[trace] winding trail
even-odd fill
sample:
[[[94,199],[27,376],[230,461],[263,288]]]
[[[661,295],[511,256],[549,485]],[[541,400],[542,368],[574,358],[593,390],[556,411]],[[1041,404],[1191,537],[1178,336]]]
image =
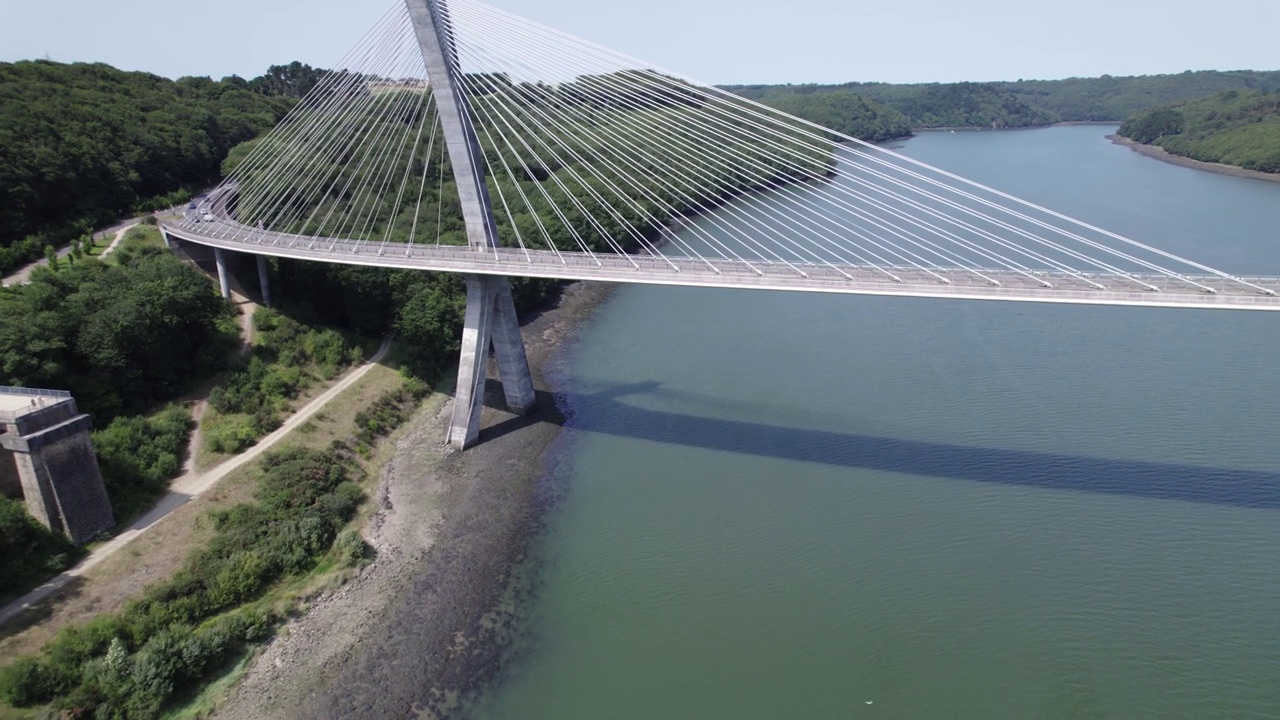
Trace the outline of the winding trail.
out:
[[[111,244],[98,255],[99,259],[104,258],[116,248],[127,231],[140,223],[140,219],[135,218],[93,234],[95,239],[100,239],[110,233],[114,232],[115,236]],[[7,286],[27,283],[34,268],[49,264],[46,258],[41,258],[15,270],[12,274],[4,277],[0,284]],[[57,251],[56,256],[60,258],[66,258],[71,252],[71,246],[69,245]]]
[[[78,564],[23,596],[14,600],[0,608],[0,626],[51,595],[71,581],[122,549],[132,541],[178,508],[207,491],[228,474],[257,458],[314,415],[337,396],[357,382],[384,358],[390,348],[391,337],[384,339],[377,352],[367,361],[352,371],[322,394],[296,411],[276,430],[266,436],[250,449],[202,473],[190,471],[172,481],[169,492],[161,498],[151,510],[137,520],[126,530],[93,551]]]

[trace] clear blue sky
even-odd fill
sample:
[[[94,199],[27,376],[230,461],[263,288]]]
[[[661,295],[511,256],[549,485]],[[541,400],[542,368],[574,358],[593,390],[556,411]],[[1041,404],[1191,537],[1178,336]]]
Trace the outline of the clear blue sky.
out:
[[[718,83],[843,82],[848,81],[922,82],[1163,73],[1194,69],[1278,69],[1277,30],[1280,26],[1280,0],[1067,0],[912,0],[898,3],[813,0],[762,2],[758,0],[488,0],[492,4],[703,81]],[[325,68],[335,62],[390,5],[388,0],[229,0],[191,4],[160,0],[67,1],[0,0],[0,61],[48,57],[60,61],[102,61],[125,69],[150,71],[165,76],[238,74],[246,78],[261,74],[267,66],[297,60]]]

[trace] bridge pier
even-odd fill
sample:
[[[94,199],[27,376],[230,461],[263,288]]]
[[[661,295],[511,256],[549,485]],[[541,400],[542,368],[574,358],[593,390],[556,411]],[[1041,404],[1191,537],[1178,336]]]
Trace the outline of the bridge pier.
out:
[[[215,262],[219,281],[221,295],[225,300],[230,298],[229,276],[224,249],[215,246],[214,251]]]
[[[263,305],[268,306],[272,305],[271,300],[267,270],[266,255],[255,255],[256,259],[258,279],[259,279],[262,302]]]
[[[467,301],[457,383],[448,439],[450,444],[459,449],[471,447],[479,438],[481,417],[491,344],[497,359],[507,407],[513,412],[521,415],[528,412],[536,402],[534,390],[508,280],[505,276],[466,275]]]

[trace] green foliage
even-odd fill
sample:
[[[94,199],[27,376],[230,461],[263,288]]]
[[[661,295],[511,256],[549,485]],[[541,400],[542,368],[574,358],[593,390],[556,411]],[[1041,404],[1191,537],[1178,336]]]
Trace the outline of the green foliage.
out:
[[[226,343],[218,329],[219,320],[230,312],[206,276],[159,249],[143,248],[113,264],[85,260],[59,272],[35,272],[30,283],[0,291],[0,384],[70,389],[80,406],[102,424],[123,413],[135,413],[177,396],[196,378],[207,375],[224,362]]]
[[[900,123],[919,128],[952,127],[1021,127],[1050,124],[1059,120],[1059,115],[1033,105],[995,83],[965,83],[910,85],[852,84],[831,86],[811,85],[757,86],[729,87],[732,91],[807,119],[826,124],[839,119],[839,109],[858,107],[857,103],[874,102],[880,111],[870,128],[888,127],[896,137],[910,133],[898,132]],[[866,111],[855,112],[855,117],[866,117]],[[862,139],[887,139],[887,137],[865,137]],[[907,123],[898,121],[904,115]]]
[[[258,438],[270,432],[267,422],[261,424],[257,422],[259,416],[242,414],[224,415],[214,410],[209,410],[202,421],[202,435],[206,449],[211,452],[227,454],[236,454],[253,445]]]
[[[251,352],[208,397],[210,410],[203,422],[203,433],[206,449],[220,453],[237,453],[253,444],[257,439],[279,427],[281,413],[298,393],[316,379],[330,379],[362,357],[360,347],[333,328],[310,328],[270,308],[259,307],[252,318],[259,337]]]
[[[0,597],[20,594],[71,566],[82,553],[81,549],[76,547],[62,534],[50,530],[30,516],[21,501],[0,497],[0,589]]]
[[[122,525],[152,504],[167,488],[167,482],[181,472],[181,461],[192,427],[190,413],[181,406],[172,405],[149,417],[118,417],[105,428],[94,432],[91,437],[117,524]]]
[[[97,618],[86,625],[64,629],[38,656],[21,658],[0,671],[0,699],[20,708],[53,701],[56,708],[103,718],[154,718],[175,694],[199,681],[245,645],[268,638],[276,618],[255,608],[235,609],[261,596],[269,586],[283,578],[306,572],[332,547],[340,529],[351,518],[362,499],[361,491],[349,480],[350,465],[335,452],[291,449],[269,453],[260,463],[261,475],[255,501],[213,514],[216,533],[207,546],[193,553],[183,568],[169,580],[148,588],[143,597],[128,604],[122,612]],[[345,538],[337,553],[352,563],[364,554],[358,535]]]
[[[1165,136],[1178,134],[1184,129],[1186,120],[1182,113],[1170,108],[1161,108],[1141,115],[1126,122],[1119,129],[1119,134],[1142,143],[1155,143]]]
[[[764,103],[777,109],[844,134],[871,142],[877,142],[911,135],[911,123],[902,113],[848,92],[838,91],[816,92],[782,92],[772,93],[761,99]]]
[[[1270,93],[1242,92],[1231,90],[1212,97],[1156,109],[1133,117],[1120,127],[1119,134],[1139,142],[1158,145],[1171,153],[1202,161],[1228,164],[1265,172],[1280,172],[1280,92]]]
[[[340,532],[337,536],[334,543],[334,552],[342,563],[349,565],[354,565],[365,559],[369,552],[369,547],[364,541],[359,532],[354,529],[348,528]]]
[[[1073,78],[1049,81],[1022,80],[997,84],[1028,102],[1056,114],[1064,121],[1121,121],[1138,113],[1163,105],[1207,97],[1229,90],[1280,92],[1280,71],[1247,71],[1203,71],[1174,74],[1121,77],[1106,75],[1096,78]]]
[[[217,177],[219,164],[229,148],[272,127],[293,106],[292,89],[265,79],[255,91],[232,82],[214,82],[206,78],[182,78],[174,82],[148,73],[121,71],[104,64],[64,64],[48,61],[0,63],[0,168],[0,272],[36,257],[44,244],[61,244],[131,211],[165,208],[190,195],[180,188],[204,186]],[[35,237],[38,245],[22,240]]]
[[[360,449],[366,449],[400,425],[406,420],[429,390],[425,383],[410,377],[398,389],[386,392],[372,403],[368,409],[360,412],[355,416],[356,436]]]
[[[267,96],[299,99],[305,96],[324,76],[327,72],[293,60],[289,65],[280,65],[270,66],[265,74],[247,82],[235,76],[223,79],[223,84],[239,86],[241,82],[245,88]]]

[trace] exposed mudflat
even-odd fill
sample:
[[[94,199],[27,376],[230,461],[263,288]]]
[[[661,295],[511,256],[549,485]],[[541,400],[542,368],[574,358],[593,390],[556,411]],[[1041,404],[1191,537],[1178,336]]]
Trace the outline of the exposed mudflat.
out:
[[[543,377],[545,367],[584,318],[610,293],[610,286],[578,282],[566,289],[557,306],[524,325],[523,332],[539,398],[537,410],[521,418],[506,411],[498,384],[490,377],[480,444],[465,452],[455,452],[443,443],[450,404],[413,417],[383,468],[376,493],[377,511],[363,532],[376,551],[376,559],[352,581],[318,600],[304,616],[290,622],[256,659],[215,715],[221,718],[363,718],[446,717],[459,696],[492,679],[516,621],[503,597],[514,565],[520,560],[541,516],[540,482],[546,471],[546,451],[559,432],[563,420]]]

